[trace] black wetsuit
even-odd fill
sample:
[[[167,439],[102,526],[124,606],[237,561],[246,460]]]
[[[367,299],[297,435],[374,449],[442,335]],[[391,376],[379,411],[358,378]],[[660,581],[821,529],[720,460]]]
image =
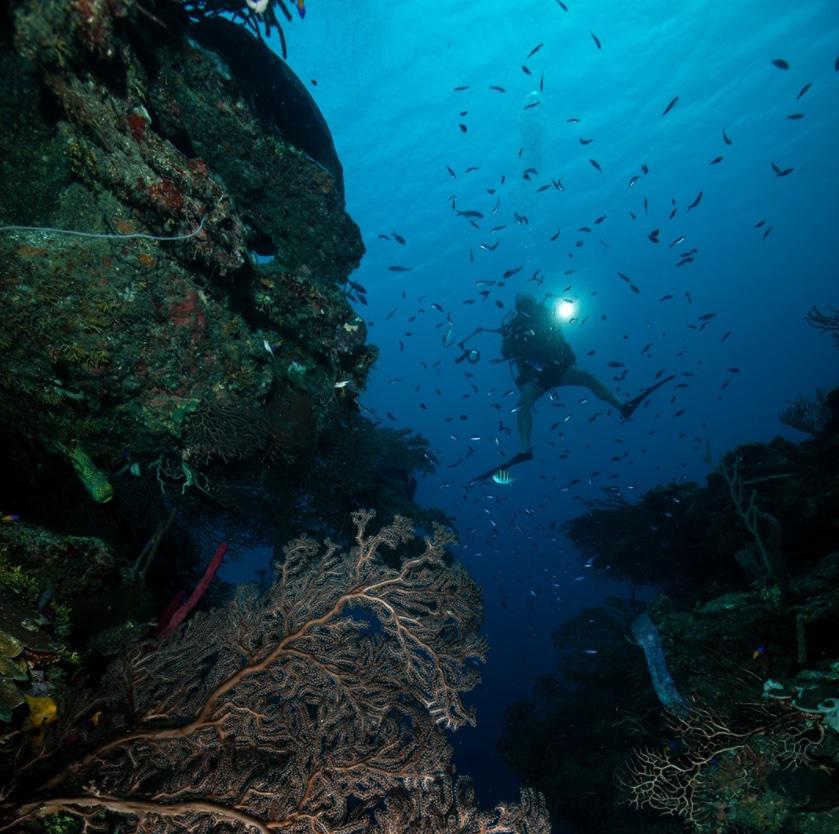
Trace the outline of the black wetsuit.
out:
[[[516,383],[520,388],[529,383],[534,382],[546,390],[559,385],[565,373],[577,361],[574,353],[562,334],[559,325],[545,305],[539,305],[532,315],[518,312],[510,322],[502,328],[502,354],[516,363],[517,374]]]

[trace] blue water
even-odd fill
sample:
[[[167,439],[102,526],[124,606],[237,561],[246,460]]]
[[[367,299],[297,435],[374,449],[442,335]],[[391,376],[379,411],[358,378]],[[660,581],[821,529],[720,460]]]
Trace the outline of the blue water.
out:
[[[567,13],[553,0],[442,3],[309,0],[306,17],[286,27],[290,65],[310,87],[331,128],[345,171],[348,211],[361,227],[368,251],[354,278],[368,289],[369,306],[359,308],[381,353],[362,403],[390,425],[386,412],[429,438],[440,460],[439,472],[421,483],[418,498],[453,515],[461,536],[460,556],[485,590],[489,660],[476,699],[480,728],[455,735],[459,767],[475,777],[482,803],[517,796],[516,782],[494,750],[506,705],[529,692],[536,676],[552,668],[551,630],[583,607],[627,588],[587,573],[570,544],[548,526],[584,512],[584,504],[613,487],[629,499],[660,483],[705,477],[705,442],[715,458],[739,443],[781,436],[804,439],[776,419],[786,400],[837,384],[837,356],[828,338],[802,321],[810,306],[839,305],[839,160],[835,149],[839,130],[839,9],[834,0],[706,2],[569,0]],[[689,386],[664,388],[624,426],[613,414],[588,421],[602,406],[584,389],[561,389],[554,404],[544,398],[536,411],[534,436],[537,459],[514,471],[515,484],[462,489],[470,477],[516,451],[516,435],[499,435],[499,422],[515,427],[513,383],[495,335],[475,340],[483,358],[475,366],[454,363],[458,351],[443,346],[446,316],[452,316],[456,341],[478,326],[498,327],[518,291],[525,288],[575,299],[578,319],[565,330],[581,364],[628,398],[647,386],[662,368]],[[523,270],[482,301],[475,281],[498,281],[505,270],[521,266]],[[479,230],[452,211],[451,196],[459,208],[482,211]],[[545,76],[539,107],[523,109],[539,82]],[[698,248],[695,262],[677,268],[679,253]],[[609,361],[621,361],[630,371],[620,384]],[[407,238],[406,246],[377,237],[395,231]],[[538,268],[545,278],[539,291],[527,281]],[[565,190],[537,188],[561,177]],[[795,171],[777,178],[769,163]],[[645,163],[650,174],[627,186]],[[786,72],[770,63],[778,57],[790,62]],[[646,235],[658,227],[661,242],[653,245]],[[410,266],[411,272],[389,272],[389,265]],[[676,95],[679,101],[665,117],[661,112]],[[618,270],[640,287],[634,294]],[[699,316],[717,313],[704,328]],[[479,247],[501,240],[494,252]],[[686,210],[701,190],[699,206]]]

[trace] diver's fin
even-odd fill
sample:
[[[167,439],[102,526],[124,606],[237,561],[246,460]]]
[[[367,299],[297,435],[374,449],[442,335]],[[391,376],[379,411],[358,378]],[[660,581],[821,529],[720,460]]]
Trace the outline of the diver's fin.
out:
[[[508,460],[472,478],[468,485],[487,480],[491,478],[494,474],[500,470],[509,468],[516,465],[532,459],[533,455],[532,451],[527,451],[518,453]]]
[[[652,393],[665,384],[675,378],[675,373],[662,379],[645,389],[638,395],[634,398],[623,404],[621,410],[621,414],[624,420],[630,419],[637,407],[643,403]]]

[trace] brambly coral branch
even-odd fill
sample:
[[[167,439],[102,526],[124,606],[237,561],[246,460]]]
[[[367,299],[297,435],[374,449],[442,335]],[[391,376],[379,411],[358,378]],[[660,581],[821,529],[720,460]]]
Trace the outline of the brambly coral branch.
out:
[[[440,526],[417,548],[410,523],[400,516],[374,533],[368,532],[373,512],[355,512],[356,545],[348,551],[303,536],[286,546],[273,588],[261,596],[253,589],[242,589],[228,607],[195,616],[164,640],[135,644],[107,673],[101,687],[111,704],[108,721],[84,733],[85,743],[74,760],[46,768],[65,752],[49,748],[33,766],[23,765],[0,808],[1,832],[24,820],[60,811],[87,820],[102,812],[119,815],[137,830],[237,832],[378,832],[403,804],[384,801],[401,795],[407,798],[449,781],[451,752],[441,728],[455,729],[476,720],[461,698],[476,685],[487,645],[479,634],[481,594],[462,566],[447,564],[445,549],[455,537]],[[549,831],[543,805],[532,796],[523,811],[514,806],[484,815],[486,826],[468,831]],[[380,556],[385,549],[400,551],[399,568],[385,565]],[[509,819],[508,826],[492,827],[489,820]],[[50,738],[66,737],[71,728],[63,727]]]

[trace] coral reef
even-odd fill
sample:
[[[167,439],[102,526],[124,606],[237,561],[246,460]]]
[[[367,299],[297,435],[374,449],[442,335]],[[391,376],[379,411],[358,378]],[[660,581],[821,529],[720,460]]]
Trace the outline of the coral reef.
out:
[[[377,351],[365,344],[366,329],[339,288],[364,253],[359,231],[344,210],[340,167],[325,124],[311,99],[301,97],[289,112],[259,107],[280,81],[267,48],[237,25],[211,17],[220,9],[191,10],[204,21],[192,32],[178,4],[160,3],[151,17],[135,2],[69,4],[12,2],[0,32],[0,59],[15,84],[4,85],[0,105],[4,122],[22,126],[0,138],[0,156],[14,161],[1,167],[4,198],[0,204],[0,284],[3,294],[0,358],[9,372],[3,375],[0,420],[49,457],[56,474],[71,468],[94,501],[119,500],[119,486],[109,478],[128,462],[136,475],[220,498],[203,466],[212,456],[220,464],[252,457],[251,480],[269,448],[288,465],[301,458],[341,413],[353,410]],[[224,57],[232,44],[260,61],[261,71],[237,76]],[[199,427],[212,419],[216,427],[211,446]],[[273,255],[273,264],[257,264],[252,252]],[[282,84],[300,84],[285,66]]]
[[[451,786],[450,749],[441,730],[475,723],[461,696],[475,686],[486,647],[479,634],[480,594],[461,566],[446,564],[445,549],[453,534],[438,526],[419,554],[405,557],[398,568],[387,567],[378,557],[380,549],[398,549],[413,537],[410,523],[401,517],[371,534],[367,529],[373,513],[355,512],[356,544],[349,552],[303,537],[288,544],[274,584],[262,597],[245,587],[228,606],[195,617],[166,640],[134,644],[112,664],[97,692],[68,693],[59,717],[36,750],[7,736],[0,811],[0,830],[16,829],[28,821],[59,814],[75,816],[92,825],[111,819],[131,831],[262,832],[277,830],[331,834],[371,831],[548,832],[547,815],[538,797],[526,792],[521,807],[503,806],[493,812],[478,812],[465,782]]]
[[[566,526],[584,558],[592,558],[595,567],[663,592],[648,606],[634,600],[610,600],[565,622],[553,635],[560,656],[556,673],[542,680],[531,698],[511,707],[499,748],[518,775],[545,794],[548,809],[572,821],[580,832],[732,834],[819,834],[834,831],[839,817],[839,653],[835,637],[839,624],[839,554],[836,550],[837,516],[827,506],[836,502],[839,488],[839,438],[830,419],[823,430],[797,446],[780,439],[733,449],[710,476],[706,485],[665,485],[644,495],[637,504],[600,506]],[[656,652],[665,658],[673,684],[685,699],[676,711],[661,708],[638,640],[652,633],[650,626],[632,629],[643,608],[661,640]],[[834,391],[824,401],[835,403]]]
[[[542,819],[538,799],[528,794],[521,809],[482,813],[469,804],[468,784],[449,781],[449,750],[435,718],[453,726],[472,718],[459,699],[478,676],[468,652],[481,656],[475,590],[461,570],[437,565],[445,536],[438,534],[425,557],[418,542],[383,568],[369,549],[353,580],[378,575],[396,595],[351,596],[350,558],[331,547],[319,557],[305,540],[278,558],[282,577],[269,600],[245,595],[208,615],[232,592],[215,574],[229,542],[232,559],[245,545],[272,543],[302,529],[349,542],[348,507],[369,506],[413,516],[430,532],[435,514],[413,503],[414,472],[432,470],[424,439],[387,433],[360,417],[358,400],[377,352],[348,299],[348,278],[365,251],[360,232],[344,208],[342,172],[328,128],[305,86],[256,36],[279,28],[288,4],[173,0],[11,0],[0,13],[0,181],[0,442],[7,451],[0,499],[0,715],[4,758],[0,794],[9,829],[19,828],[21,802],[33,830],[74,831],[124,816],[114,829],[246,830],[244,805],[265,824],[276,814],[301,831],[318,817],[326,830],[361,831],[375,820],[403,820],[407,830],[432,825],[463,832]],[[330,478],[344,431],[369,454]],[[296,632],[290,620],[328,600],[335,606],[329,618]],[[430,640],[399,661],[391,649],[410,634]],[[259,791],[274,778],[289,789],[274,806]],[[242,684],[212,694],[238,663]],[[301,660],[308,650],[318,679],[303,683]],[[377,604],[404,615],[374,627]],[[189,599],[165,606],[183,588],[196,588]],[[347,682],[367,686],[367,696],[347,690]],[[286,685],[280,704],[265,694]],[[200,811],[215,800],[228,811]],[[435,664],[424,653],[436,641]],[[196,802],[181,814],[177,801]]]
[[[716,595],[722,587],[744,588],[756,581],[783,589],[789,577],[806,572],[835,547],[839,524],[833,508],[839,500],[839,484],[835,474],[839,468],[839,390],[824,394],[824,404],[830,413],[822,421],[823,427],[813,439],[797,445],[778,437],[768,444],[747,444],[729,453],[713,468],[704,487],[691,483],[663,485],[648,491],[636,505],[617,499],[594,505],[588,513],[568,521],[562,529],[597,569],[609,565],[610,574],[637,584],[655,584],[676,600]]]
[[[315,482],[341,452],[334,440],[348,425],[363,426],[354,436],[376,432],[372,424],[358,422],[358,399],[378,350],[367,342],[366,326],[349,305],[345,284],[365,251],[358,228],[344,209],[342,171],[328,128],[305,86],[255,35],[221,15],[270,31],[284,15],[283,3],[271,3],[261,15],[243,2],[66,2],[13,0],[0,15],[0,120],[10,128],[0,133],[0,379],[0,441],[8,453],[0,505],[24,521],[10,526],[20,540],[12,564],[44,592],[51,582],[60,605],[73,607],[74,649],[114,654],[121,642],[144,634],[177,589],[193,587],[220,540],[229,540],[233,554],[244,544],[281,542],[301,529],[345,537],[348,510],[363,504],[430,522],[406,490],[337,496]],[[67,545],[63,576],[45,576],[37,554],[22,541],[37,531]],[[404,483],[417,459],[409,442],[388,444]],[[99,541],[113,568],[95,574],[96,554],[72,544],[80,540]],[[371,484],[392,480],[393,462],[363,466]],[[220,591],[215,582],[202,604]]]

